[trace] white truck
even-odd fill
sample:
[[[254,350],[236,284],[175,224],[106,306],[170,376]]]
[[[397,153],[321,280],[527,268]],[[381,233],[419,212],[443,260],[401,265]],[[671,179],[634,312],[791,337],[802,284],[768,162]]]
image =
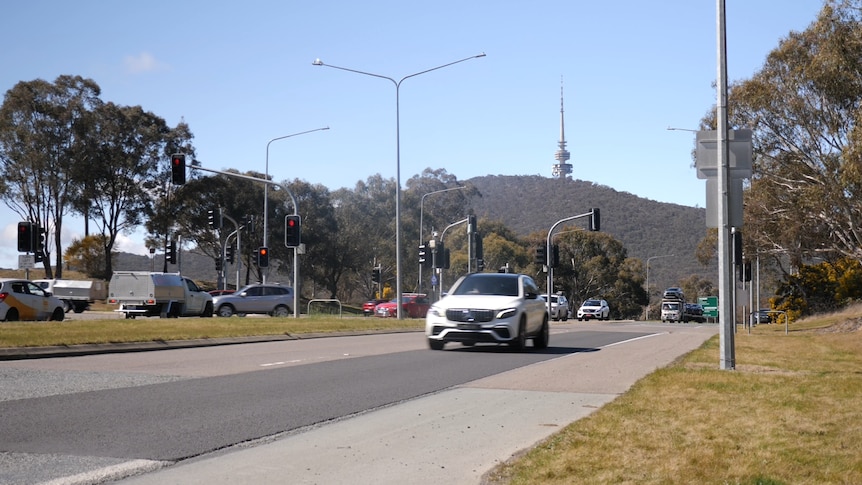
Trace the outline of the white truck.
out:
[[[167,273],[128,271],[114,271],[109,287],[108,303],[120,305],[117,312],[124,313],[126,318],[134,318],[138,316],[152,316],[169,317],[190,316],[213,317],[213,300],[210,294],[201,290],[193,281],[176,273]]]
[[[673,287],[665,289],[661,302],[661,322],[682,322],[686,321],[685,308],[685,297],[681,288],[677,287]]]
[[[107,286],[105,282],[98,280],[93,281],[89,280],[42,279],[32,281],[45,290],[50,292],[57,298],[63,302],[65,313],[74,310],[75,313],[80,313],[89,308],[90,304],[98,300],[105,301],[107,296]]]

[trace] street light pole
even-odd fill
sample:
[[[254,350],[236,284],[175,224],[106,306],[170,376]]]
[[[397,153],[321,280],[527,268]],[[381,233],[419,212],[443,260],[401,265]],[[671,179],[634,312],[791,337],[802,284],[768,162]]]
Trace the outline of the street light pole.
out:
[[[649,316],[649,308],[651,301],[651,296],[649,286],[649,275],[650,261],[653,259],[671,257],[675,254],[670,254],[666,255],[652,256],[647,258],[646,271],[646,289],[648,300],[645,312],[645,320],[648,320]]]
[[[269,141],[266,146],[266,155],[265,176],[266,180],[269,180],[269,174],[268,170],[269,162],[269,148],[271,143],[275,141],[322,130],[328,130],[330,127],[322,127],[320,128],[314,129],[283,136],[274,138]],[[263,214],[264,218],[263,233],[263,242],[262,246],[268,247],[268,188],[269,184],[264,184],[264,205]],[[268,271],[269,271],[268,266],[265,271],[262,272],[262,282],[266,283]]]
[[[465,186],[457,186],[459,187],[454,187],[435,191],[427,193],[423,195],[420,201],[420,206],[419,245],[424,244],[423,233],[423,224],[424,206],[424,202],[425,198],[431,195],[442,193],[450,191],[463,189],[468,188]],[[419,280],[418,285],[419,291],[421,294],[423,281],[422,276],[422,266],[420,263],[419,268]]]
[[[396,91],[396,218],[396,284],[397,316],[399,320],[403,318],[402,303],[401,238],[401,212],[400,201],[401,197],[400,156],[400,84],[407,79],[469,60],[476,58],[484,57],[486,53],[482,53],[405,76],[397,81],[390,77],[377,74],[323,63],[318,57],[312,64],[316,66],[322,66],[388,80],[392,82]]]

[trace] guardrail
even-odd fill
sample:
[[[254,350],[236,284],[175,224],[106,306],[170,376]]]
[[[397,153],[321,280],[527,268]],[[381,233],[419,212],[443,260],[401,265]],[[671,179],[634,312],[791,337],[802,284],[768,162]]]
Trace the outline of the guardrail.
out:
[[[312,303],[317,302],[334,302],[338,304],[339,318],[343,318],[343,311],[341,302],[337,299],[313,299],[308,301],[307,308],[307,314],[311,316],[311,311],[310,311]]]

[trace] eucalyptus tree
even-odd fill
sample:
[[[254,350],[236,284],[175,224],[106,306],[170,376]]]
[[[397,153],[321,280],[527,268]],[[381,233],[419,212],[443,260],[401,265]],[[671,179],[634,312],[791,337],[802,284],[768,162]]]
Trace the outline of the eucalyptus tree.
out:
[[[301,219],[301,241],[305,248],[305,253],[299,262],[304,280],[310,280],[316,283],[312,289],[319,284],[328,292],[327,298],[339,298],[340,283],[343,277],[350,272],[354,254],[340,236],[341,230],[336,214],[331,192],[324,186],[295,179],[287,185],[296,198]],[[292,259],[293,252],[284,246],[284,216],[293,213],[293,207],[288,207],[283,205],[279,220],[279,228],[281,236],[278,250],[284,254],[285,260]]]
[[[834,1],[827,1],[816,20],[802,32],[791,32],[768,56],[763,67],[749,79],[738,82],[730,89],[729,104],[731,125],[753,129],[756,166],[746,198],[746,217],[744,233],[750,233],[757,252],[789,255],[794,267],[815,256],[841,255],[858,260],[862,258],[862,73],[862,2],[856,0]],[[712,123],[709,115],[705,124]]]
[[[626,249],[620,241],[603,232],[594,232],[568,226],[564,226],[555,234],[554,241],[559,247],[559,263],[554,269],[554,285],[556,291],[563,291],[576,305],[589,298],[600,298],[608,300],[613,315],[617,318],[635,318],[647,303],[647,295],[644,287],[643,264],[637,258],[628,258]],[[528,238],[531,248],[546,243],[545,234],[535,233]]]
[[[74,177],[80,171],[75,168],[94,162],[85,148],[89,127],[90,114],[101,107],[100,88],[94,81],[77,76],[62,75],[52,83],[40,79],[18,83],[5,94],[3,104],[0,108],[0,164],[4,178],[0,191],[0,196],[6,205],[24,219],[35,222],[48,231],[45,248],[47,255],[55,253],[56,277],[62,277],[62,228],[65,215],[74,209],[73,202],[81,185]],[[47,278],[54,278],[49,256],[43,261]]]
[[[110,256],[119,234],[132,232],[153,214],[155,202],[169,193],[169,158],[171,153],[185,151],[193,160],[193,151],[190,145],[191,135],[187,125],[180,123],[176,128],[169,128],[163,119],[137,106],[131,107],[105,103],[94,111],[94,121],[89,131],[89,149],[93,162],[88,166],[87,173],[89,178],[80,196],[86,201],[87,213],[105,239],[105,252],[106,256],[105,277],[109,278],[112,272],[112,264]]]
[[[335,235],[335,243],[343,255],[345,268],[348,272],[341,279],[341,289],[349,295],[357,291],[368,297],[372,295],[374,286],[371,280],[372,269],[376,264],[381,267],[381,286],[395,282],[395,238],[394,209],[395,183],[394,179],[385,179],[379,174],[375,174],[362,181],[357,182],[352,189],[342,188],[332,193],[331,197],[338,229]]]

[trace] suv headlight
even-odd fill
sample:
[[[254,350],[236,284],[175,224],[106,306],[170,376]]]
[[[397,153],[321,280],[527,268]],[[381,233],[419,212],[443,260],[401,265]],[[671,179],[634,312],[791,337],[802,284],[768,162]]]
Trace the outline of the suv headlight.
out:
[[[427,313],[428,316],[438,317],[442,317],[445,316],[445,310],[433,306],[431,307],[430,307]]]
[[[498,319],[504,319],[513,316],[517,313],[517,308],[510,308],[499,311],[496,317]]]

